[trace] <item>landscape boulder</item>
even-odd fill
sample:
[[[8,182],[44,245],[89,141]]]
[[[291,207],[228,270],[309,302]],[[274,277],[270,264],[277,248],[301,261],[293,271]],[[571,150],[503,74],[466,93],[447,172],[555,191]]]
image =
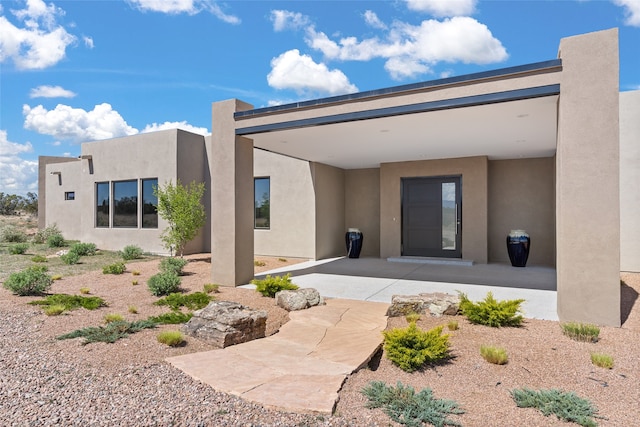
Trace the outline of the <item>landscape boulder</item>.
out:
[[[276,305],[288,311],[302,310],[310,307],[324,304],[324,301],[317,290],[312,288],[302,288],[304,289],[290,290],[283,290],[276,293],[275,297]]]
[[[186,334],[203,340],[222,348],[265,337],[267,315],[266,311],[252,309],[235,302],[221,301],[212,301],[205,308],[195,311],[192,318],[182,327],[182,331]]]
[[[458,313],[460,300],[458,295],[454,295],[439,292],[435,293],[423,293],[416,295],[394,295],[390,306],[387,312],[387,316],[392,317],[404,316],[410,313],[424,314],[428,313],[432,316],[439,317],[443,315],[455,315]]]

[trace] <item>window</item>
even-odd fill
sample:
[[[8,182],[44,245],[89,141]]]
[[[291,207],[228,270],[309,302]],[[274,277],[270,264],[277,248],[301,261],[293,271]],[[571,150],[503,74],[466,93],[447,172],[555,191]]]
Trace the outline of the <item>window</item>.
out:
[[[65,200],[75,200],[75,192],[71,191],[72,192],[65,192]]]
[[[109,227],[110,223],[110,207],[109,182],[100,182],[96,184],[96,227]]]
[[[113,197],[114,201],[113,212],[113,227],[138,227],[138,184],[137,180],[130,180],[128,181],[121,181],[113,182]]]
[[[257,229],[268,229],[270,226],[270,178],[254,178],[254,227]]]
[[[158,186],[158,181],[156,177],[155,179],[142,179],[142,228],[158,228],[158,217],[157,208],[158,202],[153,189]]]

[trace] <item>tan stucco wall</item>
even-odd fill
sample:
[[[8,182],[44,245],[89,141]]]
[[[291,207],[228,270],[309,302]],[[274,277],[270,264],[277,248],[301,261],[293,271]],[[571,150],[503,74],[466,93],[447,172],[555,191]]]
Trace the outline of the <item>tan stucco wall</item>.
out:
[[[316,259],[320,259],[344,255],[346,254],[345,237],[346,230],[345,225],[345,177],[344,170],[319,163],[310,163],[315,194],[316,250]]]
[[[640,272],[640,91],[620,92],[620,223],[621,237],[620,252],[621,258],[620,265],[621,271],[629,271]]]
[[[45,171],[45,194],[47,195],[45,213],[46,220],[45,227],[50,226],[55,224],[62,233],[65,239],[72,240],[79,240],[83,238],[82,221],[83,217],[81,207],[81,187],[79,179],[81,172],[81,162],[76,158],[73,162],[51,163],[46,166]],[[75,192],[75,200],[65,200],[65,192],[71,192]],[[60,172],[60,175],[52,175],[51,172]]]
[[[488,263],[488,159],[483,156],[463,158],[391,163],[382,164],[380,170],[380,257],[385,258],[401,255],[401,177],[411,177],[462,176],[462,257],[480,263]]]
[[[345,170],[345,226],[348,228],[358,228],[363,234],[363,245],[360,257],[379,257],[380,253],[380,168],[372,168],[366,169]]]
[[[529,266],[542,265],[555,267],[555,181],[554,158],[536,158],[532,159],[502,160],[489,161],[489,262],[510,263],[505,243],[507,234],[513,229],[525,229],[531,237],[531,248],[527,264]]]
[[[285,257],[295,257],[315,259],[315,203],[314,190],[310,166],[309,162],[280,155],[254,148],[254,177],[270,177],[270,229],[254,229],[254,250],[257,255]]]
[[[79,160],[75,158],[49,156],[39,156],[38,159],[38,228],[43,230],[47,225],[46,213],[47,197],[46,187],[50,177],[47,173],[47,166],[51,164],[71,162],[76,162]],[[69,176],[69,179],[77,179],[77,177],[73,178]]]
[[[620,326],[620,245],[619,146],[619,85],[618,30],[615,29],[561,39],[559,55],[562,59],[563,67],[558,114],[558,125],[556,197],[558,315],[562,321],[578,321],[614,326]]]

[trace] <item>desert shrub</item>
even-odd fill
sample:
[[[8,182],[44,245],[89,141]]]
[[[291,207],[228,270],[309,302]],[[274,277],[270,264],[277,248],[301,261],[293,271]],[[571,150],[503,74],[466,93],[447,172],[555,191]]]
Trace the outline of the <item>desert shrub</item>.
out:
[[[484,345],[481,345],[480,349],[480,353],[483,358],[488,362],[493,364],[502,365],[506,364],[508,361],[508,356],[506,351],[504,348]]]
[[[417,393],[411,386],[405,386],[399,381],[396,387],[388,386],[382,381],[373,381],[361,391],[368,399],[367,408],[381,408],[395,422],[409,426],[421,426],[425,424],[430,424],[436,426],[460,426],[460,424],[448,418],[448,415],[464,413],[457,402],[452,400],[438,399],[434,398],[432,389],[426,388]]]
[[[254,266],[261,267],[262,267],[266,265],[266,262],[259,260],[254,260]]]
[[[607,369],[612,369],[614,365],[613,357],[607,354],[597,353],[591,353],[591,362],[595,365]]]
[[[203,291],[208,294],[213,293],[218,293],[219,291],[219,286],[218,284],[214,284],[208,283],[203,285]]]
[[[86,287],[81,287],[83,288],[79,288],[81,289],[79,290],[81,294],[89,294],[90,292],[90,288]]]
[[[289,273],[284,276],[273,276],[268,275],[263,279],[254,279],[250,282],[256,286],[256,290],[264,296],[274,298],[276,293],[282,290],[295,290],[299,287],[292,283],[290,277]]]
[[[168,313],[164,313],[158,316],[152,316],[148,318],[148,320],[157,324],[180,324],[188,322],[192,318],[193,314],[191,313],[184,313],[177,311],[173,311]]]
[[[110,323],[104,326],[94,327],[89,327],[81,329],[56,337],[59,340],[70,339],[82,337],[86,340],[81,344],[85,345],[94,342],[101,342],[112,343],[131,334],[147,328],[155,328],[156,324],[148,320],[142,320],[133,322],[119,321]]]
[[[128,312],[132,314],[136,314],[138,313],[138,309],[134,306],[129,306],[128,308]]]
[[[103,274],[123,274],[126,270],[126,265],[122,262],[117,262],[103,267]]]
[[[32,262],[38,263],[42,263],[47,262],[47,260],[46,256],[42,255],[34,255],[31,259]]]
[[[509,326],[520,326],[523,320],[522,314],[517,314],[521,311],[520,306],[524,299],[507,300],[497,301],[493,296],[492,292],[489,292],[484,300],[477,303],[470,301],[464,293],[460,293],[460,309],[465,316],[473,323],[494,327]]]
[[[278,258],[278,261],[283,262],[287,262],[287,259],[285,258]]]
[[[20,296],[35,295],[39,295],[50,289],[52,282],[52,278],[45,273],[46,269],[38,268],[41,266],[32,266],[20,272],[12,273],[3,284],[3,287],[15,294]]]
[[[115,322],[120,322],[124,321],[124,317],[120,314],[114,313],[108,313],[110,314],[105,314],[103,318],[105,322],[107,324]]]
[[[171,308],[171,310],[179,310],[181,306],[193,310],[198,310],[206,307],[213,298],[210,296],[202,292],[196,292],[191,294],[173,293],[153,303],[156,305],[163,306],[167,306]]]
[[[160,332],[157,336],[157,341],[159,342],[173,347],[182,345],[184,342],[183,334],[179,331],[173,330],[169,331],[164,331]]]
[[[562,323],[561,326],[563,334],[577,341],[588,342],[598,342],[600,329],[597,325],[572,322],[567,323]]]
[[[44,313],[48,316],[56,316],[61,314],[65,311],[65,307],[62,305],[51,305],[53,306],[49,306],[44,309]]]
[[[133,272],[132,270],[132,275],[137,276],[139,276],[141,274],[140,271],[134,270]]]
[[[415,323],[421,319],[421,315],[420,314],[415,312],[412,312],[405,315],[405,318],[408,323]]]
[[[51,278],[52,282],[53,281],[61,280],[63,276],[61,275],[53,275]]]
[[[440,361],[449,357],[449,335],[442,335],[442,326],[436,327],[428,331],[423,330],[417,327],[415,323],[411,323],[407,328],[397,328],[387,331],[383,331],[384,339],[384,349],[389,359],[396,365],[405,371],[412,372],[420,368],[426,364]]]
[[[142,258],[143,252],[143,250],[139,247],[135,245],[128,245],[123,248],[123,250],[119,252],[120,256],[126,261]]]
[[[91,256],[96,254],[97,248],[95,244],[91,243],[75,243],[70,247],[70,252],[73,252],[80,256]]]
[[[60,258],[65,264],[69,265],[73,265],[78,263],[80,259],[80,254],[79,256],[76,252],[70,251],[69,252],[65,254],[60,256]]]
[[[29,247],[29,243],[18,243],[9,247],[9,253],[15,255],[20,255],[25,254]]]
[[[10,224],[0,227],[0,242],[13,243],[23,243],[27,241],[27,236],[25,232],[19,228]]]
[[[172,272],[178,275],[182,275],[183,271],[182,271],[184,267],[188,264],[188,261],[183,258],[168,257],[170,258],[164,258],[160,263],[160,268],[161,272],[168,272],[166,273]]]
[[[139,283],[139,281],[137,280],[133,280],[132,283],[133,286],[137,286]]]
[[[62,294],[47,295],[44,299],[30,302],[28,303],[32,305],[38,305],[48,307],[56,305],[61,305],[65,307],[65,310],[73,310],[79,308],[84,308],[88,310],[94,310],[102,307],[106,307],[107,305],[105,301],[99,297],[88,297],[76,295]]]
[[[452,320],[448,322],[447,325],[448,330],[453,331],[458,330],[459,328],[459,324],[457,320]]]
[[[554,414],[560,419],[566,421],[573,422],[586,427],[593,427],[597,425],[593,417],[597,417],[598,410],[588,400],[581,398],[572,392],[564,392],[555,389],[534,391],[526,388],[521,389],[515,389],[510,392],[518,407],[525,408],[535,408],[539,410],[546,416]]]
[[[61,247],[65,246],[66,243],[64,238],[62,234],[52,234],[47,238],[46,243],[49,248],[54,248]]]
[[[32,239],[33,243],[37,243],[39,244],[46,243],[48,238],[53,235],[57,234],[61,234],[61,232],[58,228],[56,224],[53,224],[43,229],[38,230],[38,232],[34,235]]]
[[[181,278],[174,272],[160,272],[150,277],[147,283],[149,289],[153,296],[159,296],[168,295],[177,292],[181,283]]]

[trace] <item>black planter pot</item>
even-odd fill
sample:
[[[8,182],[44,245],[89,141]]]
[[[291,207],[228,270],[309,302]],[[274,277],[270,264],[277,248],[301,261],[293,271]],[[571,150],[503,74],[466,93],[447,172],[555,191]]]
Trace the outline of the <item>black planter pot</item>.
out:
[[[528,259],[530,247],[530,238],[528,234],[522,230],[512,230],[507,237],[506,241],[508,253],[512,266],[517,267],[525,267]]]
[[[359,258],[360,253],[362,248],[363,238],[363,233],[356,229],[349,229],[345,236],[346,245],[347,253],[349,258]]]

